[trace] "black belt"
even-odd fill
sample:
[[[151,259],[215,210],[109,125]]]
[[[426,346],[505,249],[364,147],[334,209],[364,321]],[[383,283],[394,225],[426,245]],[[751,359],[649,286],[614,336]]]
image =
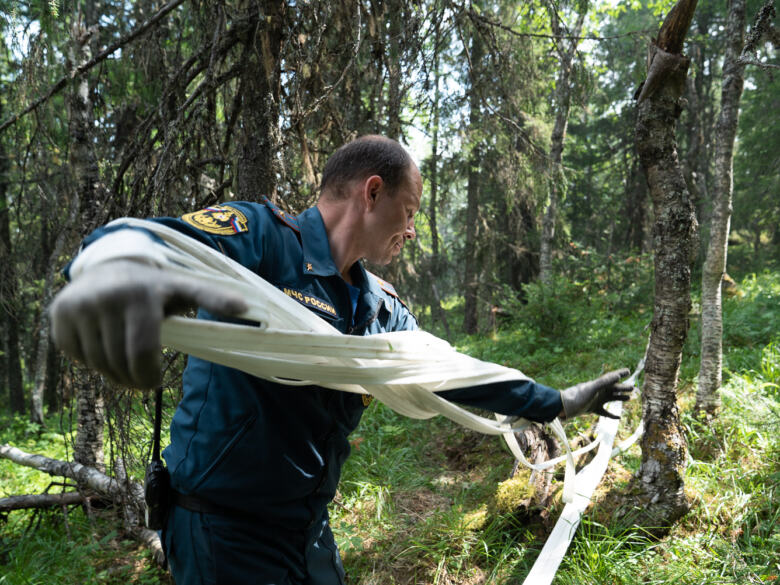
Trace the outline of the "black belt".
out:
[[[186,495],[171,489],[171,502],[172,504],[193,512],[218,515],[228,517],[246,519],[248,515],[246,511],[242,511],[235,509],[222,506],[203,499],[193,495]]]

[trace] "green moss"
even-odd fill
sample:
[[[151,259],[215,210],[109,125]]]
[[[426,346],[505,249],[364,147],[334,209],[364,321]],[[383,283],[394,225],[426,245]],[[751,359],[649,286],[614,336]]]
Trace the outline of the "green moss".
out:
[[[502,513],[510,513],[527,504],[528,500],[533,497],[535,491],[533,484],[529,483],[531,471],[525,468],[518,471],[513,477],[498,484],[494,502],[497,512]]]

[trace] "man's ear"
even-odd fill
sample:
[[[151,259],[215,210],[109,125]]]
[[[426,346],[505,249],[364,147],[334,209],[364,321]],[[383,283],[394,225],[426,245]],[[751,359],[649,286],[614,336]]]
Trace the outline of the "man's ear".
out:
[[[379,193],[383,185],[383,179],[377,175],[372,175],[363,181],[363,196],[364,202],[369,209],[373,208],[377,201]]]

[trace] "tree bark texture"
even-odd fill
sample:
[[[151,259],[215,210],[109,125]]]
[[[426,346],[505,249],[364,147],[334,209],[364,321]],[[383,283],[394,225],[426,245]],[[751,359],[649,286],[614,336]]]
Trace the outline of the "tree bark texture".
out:
[[[471,86],[469,122],[472,143],[468,161],[469,168],[468,173],[464,278],[464,311],[463,331],[470,334],[476,333],[478,329],[478,302],[480,270],[478,264],[478,231],[481,178],[480,173],[481,153],[480,144],[482,139],[481,116],[480,108],[481,104],[478,88],[483,56],[483,46],[478,32],[474,31],[471,41]]]
[[[84,497],[77,492],[67,492],[60,494],[37,494],[12,496],[0,499],[0,513],[23,509],[36,509],[58,507],[84,503]]]
[[[389,14],[389,31],[387,59],[386,67],[388,75],[387,120],[387,136],[395,140],[400,140],[401,132],[402,91],[401,50],[402,30],[401,32],[402,6],[398,5],[390,7]]]
[[[626,174],[626,185],[623,215],[628,220],[623,245],[639,253],[646,252],[646,231],[647,201],[648,196],[647,189],[647,182],[640,168],[639,162],[635,156],[631,156],[629,162],[630,166]]]
[[[264,0],[260,3],[260,11],[256,2],[246,2],[244,8],[249,19],[256,22],[256,26],[250,28],[245,41],[243,56],[244,68],[241,77],[240,93],[242,101],[241,109],[237,179],[239,197],[246,200],[259,200],[260,196],[266,194],[275,202],[277,185],[284,171],[281,158],[282,142],[279,124],[279,108],[281,76],[281,53],[285,27],[285,3]]]
[[[39,424],[44,425],[44,403],[47,384],[56,384],[56,380],[52,380],[51,371],[57,362],[52,360],[50,342],[50,324],[48,308],[55,292],[54,287],[54,281],[60,268],[58,260],[62,253],[70,226],[75,225],[78,214],[78,207],[73,201],[66,226],[61,226],[52,246],[47,244],[48,237],[44,238],[44,243],[41,252],[44,259],[43,268],[45,274],[41,306],[45,308],[40,313],[36,356],[34,370],[34,380],[31,398],[31,419]],[[50,395],[48,405],[52,411],[52,400]]]
[[[160,566],[164,566],[165,559],[157,532],[140,526],[138,510],[143,510],[143,487],[138,483],[127,481],[126,476],[115,480],[94,468],[77,463],[63,461],[25,452],[10,445],[0,445],[0,458],[4,458],[24,466],[39,470],[52,476],[68,478],[103,497],[110,499],[122,505],[125,530],[134,538],[147,546]]]
[[[586,13],[585,9],[579,14],[573,30],[567,35],[572,39],[567,42],[565,39],[556,5],[550,4],[548,8],[559,59],[559,69],[553,98],[555,113],[555,121],[552,134],[549,158],[549,198],[542,221],[542,228],[540,252],[540,280],[545,283],[550,283],[552,276],[552,252],[560,193],[565,181],[562,164],[562,155],[566,134],[571,101],[573,63]]]
[[[557,440],[540,426],[534,425],[522,431],[515,434],[518,443],[529,461],[535,464],[540,464],[552,458],[558,457],[562,451]],[[533,486],[533,496],[529,502],[544,512],[548,509],[554,493],[552,482],[553,476],[553,469],[543,471],[532,470],[529,480],[529,485]]]
[[[74,444],[74,460],[82,464],[103,470],[105,466],[103,446],[104,418],[104,401],[100,391],[102,380],[99,375],[83,369],[77,372],[77,396],[76,403],[77,425],[77,432]]]
[[[719,390],[722,380],[722,311],[721,284],[726,271],[728,240],[732,210],[734,144],[738,126],[739,106],[744,84],[744,65],[738,62],[743,44],[745,21],[745,0],[731,0],[726,27],[727,46],[724,60],[720,115],[716,126],[714,196],[709,241],[702,275],[701,360],[696,398],[695,411],[713,415],[720,406]]]
[[[20,329],[21,329],[16,266],[10,230],[10,209],[7,191],[7,178],[6,174],[7,160],[6,156],[0,156],[0,310],[3,328],[2,334],[4,341],[0,348],[5,350],[4,361],[4,375],[0,382],[7,382],[9,393],[9,404],[12,413],[23,413],[25,409],[25,401],[23,383],[23,377],[20,354]]]
[[[676,123],[679,116],[689,60],[680,54],[684,37],[696,5],[696,0],[681,0],[672,10],[662,26],[658,40],[650,47],[648,59],[648,77],[640,91],[636,129],[636,144],[646,175],[655,213],[653,233],[655,280],[655,298],[643,393],[643,419],[645,431],[642,440],[642,460],[639,477],[645,509],[649,516],[665,524],[673,522],[687,512],[689,505],[684,492],[684,476],[687,460],[687,447],[679,416],[676,391],[683,346],[687,335],[690,306],[691,261],[696,249],[696,219],[678,158],[675,135]]]
[[[440,81],[441,83],[440,60],[438,49],[440,41],[440,29],[437,21],[434,34],[434,45],[435,49],[434,58],[434,97],[432,107],[432,129],[431,154],[428,160],[430,186],[429,191],[428,221],[429,225],[431,242],[431,268],[429,272],[431,283],[432,300],[430,305],[432,318],[438,318],[444,328],[446,339],[451,339],[451,333],[445,312],[442,306],[437,284],[442,275],[443,260],[441,256],[438,222],[439,195],[438,191],[439,181],[439,165],[440,161],[439,142],[441,95]]]
[[[100,221],[98,195],[99,175],[97,161],[93,150],[94,134],[92,115],[91,91],[88,76],[83,76],[76,81],[69,99],[69,130],[71,143],[70,162],[75,178],[80,221],[86,234],[95,229]],[[77,383],[77,434],[74,447],[74,460],[82,464],[102,468],[103,464],[103,407],[100,395],[101,377],[81,369],[76,375]],[[79,20],[73,24],[71,30],[71,63],[74,68],[90,60],[90,42],[94,31]]]

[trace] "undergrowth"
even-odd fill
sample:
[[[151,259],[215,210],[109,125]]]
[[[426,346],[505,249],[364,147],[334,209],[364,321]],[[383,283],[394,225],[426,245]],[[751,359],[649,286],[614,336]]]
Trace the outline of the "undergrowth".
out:
[[[681,370],[680,401],[690,452],[686,486],[693,503],[690,513],[661,541],[633,522],[631,508],[620,505],[620,495],[640,467],[641,455],[638,445],[613,460],[592,508],[583,520],[553,584],[734,584],[774,582],[780,574],[780,511],[777,505],[780,488],[778,441],[780,426],[780,340],[778,329],[780,274],[766,273],[744,277],[737,294],[724,298],[724,380],[721,415],[706,425],[691,417],[699,364],[695,293],[691,329]],[[377,403],[365,415],[331,515],[351,584],[435,583],[440,584],[521,583],[533,564],[562,506],[556,502],[548,520],[498,510],[495,502],[512,469],[512,458],[497,438],[478,436],[439,419],[425,422],[407,420]],[[615,367],[634,367],[645,351],[652,309],[637,296],[632,302],[617,303],[610,292],[599,293],[592,283],[558,280],[551,289],[533,285],[522,302],[504,303],[512,317],[490,334],[455,338],[457,348],[477,357],[515,367],[543,383],[557,387],[589,379]],[[619,439],[630,434],[641,418],[638,399],[628,405]],[[578,419],[567,424],[569,437],[586,430],[592,420]],[[384,446],[385,456],[377,457],[376,445]],[[393,449],[402,449],[400,458],[392,454]]]
[[[780,274],[765,273],[743,277],[737,294],[724,299],[724,382],[720,415],[706,424],[691,417],[698,368],[696,300],[680,378],[680,404],[690,451],[685,488],[694,503],[690,512],[660,541],[632,522],[632,510],[620,500],[642,460],[638,445],[614,459],[553,582],[558,585],[621,584],[649,583],[670,585],[771,583],[780,576],[780,479],[778,439],[780,435],[780,336],[778,332]],[[406,419],[374,401],[352,439],[353,450],[329,513],[351,585],[523,583],[563,505],[556,498],[546,519],[539,509],[521,515],[501,501],[523,492],[522,478],[508,483],[514,461],[499,439],[467,431],[440,417],[425,421]],[[460,337],[452,341],[464,353],[517,368],[541,382],[559,388],[619,367],[634,367],[644,352],[652,310],[643,292],[620,297],[620,271],[613,266],[611,274],[578,281],[576,273],[548,288],[530,286],[523,301],[505,298],[505,320],[487,335]],[[78,506],[65,515],[60,511],[37,513],[15,511],[0,519],[0,585],[103,583],[169,584],[169,576],[155,568],[148,554],[119,531],[112,510],[89,517]],[[45,432],[20,418],[0,420],[0,442],[10,442],[25,450],[62,458],[68,454],[68,436],[53,423]],[[0,496],[44,491],[52,479],[0,459]],[[629,434],[641,419],[639,400],[627,405],[619,439]],[[633,273],[640,290],[648,282],[639,262],[621,268],[627,281]],[[569,437],[586,431],[594,421],[586,417],[567,423]]]

